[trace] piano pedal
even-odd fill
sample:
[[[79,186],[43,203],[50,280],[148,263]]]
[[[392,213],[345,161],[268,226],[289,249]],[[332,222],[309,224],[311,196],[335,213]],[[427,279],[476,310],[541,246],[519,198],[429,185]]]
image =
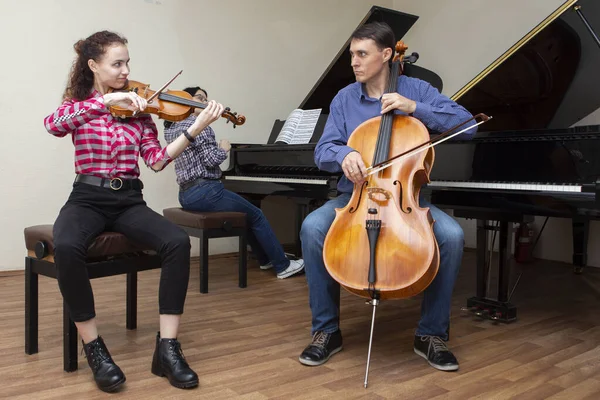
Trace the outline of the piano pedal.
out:
[[[494,321],[499,321],[501,320],[503,315],[502,312],[496,311],[489,317],[489,318]]]
[[[516,306],[508,302],[499,302],[494,300],[475,297],[468,299],[466,307],[461,307],[461,310],[469,311],[478,317],[483,319],[483,318],[491,320],[495,324],[502,322],[503,323],[509,323],[517,320],[517,311]]]
[[[475,313],[478,309],[479,311],[479,307],[475,306],[469,307],[462,306],[464,307],[461,307],[461,311],[466,312]]]
[[[490,318],[490,310],[488,309],[477,306],[473,306],[471,307],[461,307],[461,311],[469,312],[471,314],[481,319],[485,319]]]

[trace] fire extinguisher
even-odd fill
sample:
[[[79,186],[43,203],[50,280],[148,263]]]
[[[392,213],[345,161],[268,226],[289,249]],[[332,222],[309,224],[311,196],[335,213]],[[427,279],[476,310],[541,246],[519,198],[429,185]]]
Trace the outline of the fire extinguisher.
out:
[[[520,223],[516,231],[515,236],[515,244],[514,257],[517,262],[522,263],[527,263],[533,261],[533,241],[534,231],[532,225],[528,223]]]

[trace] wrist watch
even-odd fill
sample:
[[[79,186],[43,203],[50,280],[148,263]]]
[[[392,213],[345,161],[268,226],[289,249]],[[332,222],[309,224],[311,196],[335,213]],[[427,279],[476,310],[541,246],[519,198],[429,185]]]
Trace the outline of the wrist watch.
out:
[[[193,143],[195,140],[195,138],[191,136],[187,129],[185,131],[184,129],[183,135],[187,138],[190,143]]]

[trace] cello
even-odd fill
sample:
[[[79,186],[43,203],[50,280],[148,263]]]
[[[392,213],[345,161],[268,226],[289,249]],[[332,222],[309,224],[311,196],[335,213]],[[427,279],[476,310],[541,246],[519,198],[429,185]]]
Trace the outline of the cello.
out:
[[[468,120],[430,141],[429,131],[418,119],[405,115],[396,115],[391,111],[383,115],[372,118],[359,125],[350,135],[347,145],[360,153],[368,171],[366,180],[360,184],[355,184],[350,201],[345,207],[336,209],[336,216],[325,238],[323,250],[324,265],[332,278],[348,291],[367,300],[373,307],[367,364],[364,386],[367,387],[369,367],[376,308],[381,299],[400,299],[414,296],[426,289],[436,276],[439,266],[439,250],[433,230],[434,221],[428,208],[422,208],[419,204],[419,193],[422,186],[429,182],[429,175],[434,163],[434,146],[485,121],[449,135]],[[402,71],[402,62],[407,46],[400,40],[396,45],[396,51],[385,93],[397,92],[397,80]],[[488,116],[481,114],[471,119],[481,116],[486,121]],[[397,155],[389,158],[389,154]]]

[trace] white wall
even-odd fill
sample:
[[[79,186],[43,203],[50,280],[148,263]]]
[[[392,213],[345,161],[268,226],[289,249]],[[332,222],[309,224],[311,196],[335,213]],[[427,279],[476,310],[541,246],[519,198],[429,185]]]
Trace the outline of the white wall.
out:
[[[128,39],[132,70],[131,79],[149,83],[156,89],[183,68],[183,73],[170,87],[177,90],[192,84],[207,88],[210,96],[247,117],[246,124],[234,130],[222,120],[214,124],[218,139],[227,138],[234,142],[265,143],[275,119],[286,117],[302,100],[371,6],[367,0],[305,0],[301,1],[253,0],[206,1],[202,0],[59,0],[22,0],[18,1],[0,0],[0,34],[2,38],[2,63],[0,67],[0,119],[4,146],[0,172],[2,187],[0,223],[0,270],[22,269],[25,253],[23,228],[33,224],[52,224],[69,194],[74,174],[72,145],[69,138],[58,139],[47,134],[42,120],[60,104],[69,69],[75,55],[72,44],[96,31],[106,29],[121,33]],[[157,175],[141,164],[142,178],[145,183],[145,198],[149,206],[158,212],[167,207],[178,206],[174,171],[172,166]],[[237,245],[232,239],[211,240],[211,253],[234,251]],[[384,6],[392,7],[392,0],[380,2]],[[156,120],[161,132],[163,122]],[[198,253],[195,240],[193,254]]]
[[[201,85],[209,91],[210,97],[222,102],[248,118],[245,125],[233,130],[222,121],[215,123],[217,138],[227,138],[234,142],[265,143],[275,118],[285,118],[303,99],[373,3],[365,0],[226,0],[218,2],[201,0],[106,0],[101,2],[89,0],[24,0],[18,1],[0,0],[0,33],[2,37],[3,62],[0,67],[0,121],[3,127],[4,155],[0,167],[2,186],[0,225],[0,270],[22,269],[24,256],[23,227],[35,224],[52,223],[69,195],[74,174],[72,144],[68,138],[57,139],[45,132],[42,120],[58,106],[74,54],[72,44],[98,30],[107,29],[119,32],[128,37],[133,79],[149,83],[156,89],[182,68],[184,73],[171,85],[175,90],[189,85]],[[451,95],[561,4],[563,0],[487,0],[386,0],[376,4],[419,15],[419,19],[404,39],[411,50],[420,52],[419,64],[438,72],[444,80],[444,93]],[[177,187],[172,166],[157,175],[141,165],[146,202],[158,212],[167,207],[177,206]],[[539,257],[571,261],[570,221],[557,219],[550,221],[537,249]],[[225,239],[211,240],[211,253],[235,251],[236,241]],[[468,246],[475,246],[473,221],[460,221],[465,228]],[[600,252],[591,245],[589,251],[589,264],[600,266]],[[598,239],[598,224],[592,223],[590,243]],[[597,112],[588,123],[600,120]],[[286,229],[275,225],[278,235]],[[163,122],[156,120],[161,132]],[[195,240],[193,254],[198,253]]]
[[[394,9],[419,16],[419,19],[403,39],[409,47],[408,52],[417,51],[420,55],[418,64],[439,73],[444,82],[443,94],[451,96],[455,93],[539,23],[566,1],[562,0],[504,0],[500,1],[466,0],[444,0],[428,1],[394,0]],[[551,218],[548,222],[535,251],[535,256],[540,258],[571,262],[572,252],[571,219]],[[591,221],[588,254],[588,264],[596,267],[600,266],[600,249],[594,245],[600,237],[600,223]],[[475,247],[475,221],[457,218],[465,230],[466,246]],[[578,124],[600,124],[600,109],[583,120]],[[535,223],[537,230],[541,228],[544,218],[537,217]],[[595,27],[596,31],[600,31],[600,27]]]

